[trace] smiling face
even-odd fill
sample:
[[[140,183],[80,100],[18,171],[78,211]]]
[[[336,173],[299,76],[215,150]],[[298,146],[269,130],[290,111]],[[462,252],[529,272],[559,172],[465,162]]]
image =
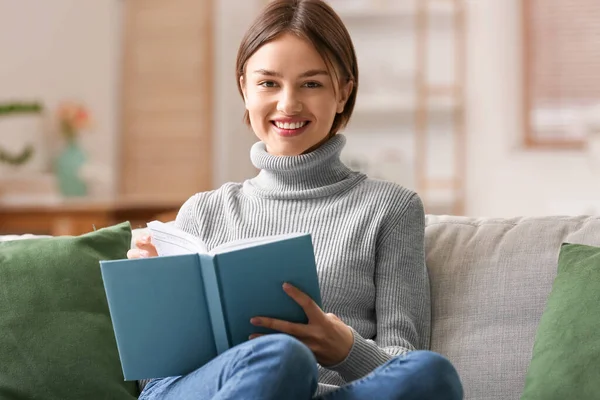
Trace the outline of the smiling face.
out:
[[[348,82],[344,87],[338,87],[338,83],[330,76],[324,60],[311,43],[295,35],[286,33],[260,47],[247,61],[245,75],[239,78],[252,129],[260,140],[265,143],[267,151],[271,154],[289,156],[301,154],[314,149],[328,138],[336,114],[342,112],[352,88],[352,82]]]

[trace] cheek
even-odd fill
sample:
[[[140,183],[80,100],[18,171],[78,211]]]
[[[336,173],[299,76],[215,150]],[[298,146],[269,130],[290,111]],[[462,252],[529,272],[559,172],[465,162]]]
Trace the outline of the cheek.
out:
[[[268,112],[268,104],[263,97],[257,94],[250,94],[247,98],[246,104],[246,108],[251,115],[254,115],[254,118],[259,118]]]
[[[337,109],[337,104],[334,98],[323,98],[318,102],[314,103],[313,107],[313,111],[317,116],[321,120],[325,122],[333,121],[335,117]]]
[[[266,130],[268,122],[266,119],[270,115],[268,106],[262,97],[255,94],[248,96],[246,102],[246,109],[248,112],[251,127],[258,133]]]

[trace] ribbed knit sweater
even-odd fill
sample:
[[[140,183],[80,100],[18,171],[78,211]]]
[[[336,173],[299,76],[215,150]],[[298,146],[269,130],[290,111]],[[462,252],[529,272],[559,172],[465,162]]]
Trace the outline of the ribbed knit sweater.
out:
[[[203,239],[209,249],[231,240],[296,232],[308,232],[312,235],[324,311],[336,315],[354,330],[354,344],[346,359],[334,366],[319,367],[319,394],[365,376],[393,357],[411,350],[429,347],[430,327],[430,291],[424,256],[424,212],[422,202],[416,193],[394,183],[370,179],[362,173],[352,171],[341,162],[340,154],[346,142],[343,134],[337,134],[311,153],[294,156],[275,156],[268,153],[264,143],[258,142],[251,149],[251,161],[260,171],[257,176],[242,183],[228,183],[216,190],[196,194],[183,205],[176,219],[176,226]]]

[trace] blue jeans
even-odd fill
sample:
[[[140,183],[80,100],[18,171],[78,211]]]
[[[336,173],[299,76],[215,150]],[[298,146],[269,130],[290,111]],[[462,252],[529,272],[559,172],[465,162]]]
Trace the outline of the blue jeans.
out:
[[[248,341],[229,350],[189,375],[152,380],[143,390],[139,400],[216,400],[229,399],[240,400],[295,399],[310,400],[316,391],[318,375],[317,364],[313,354],[306,346],[293,337],[282,334],[272,334]],[[463,390],[457,373],[451,363],[440,355],[427,351],[413,351],[389,361],[364,377],[318,397],[323,400],[364,399],[374,400],[378,399],[419,400],[437,399],[452,400],[463,398]]]

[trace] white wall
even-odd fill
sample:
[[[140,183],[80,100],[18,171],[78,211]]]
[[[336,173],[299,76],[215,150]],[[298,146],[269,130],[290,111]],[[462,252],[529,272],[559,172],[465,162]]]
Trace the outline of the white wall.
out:
[[[592,207],[593,202],[600,204],[600,188],[595,184],[599,178],[593,175],[587,154],[581,151],[560,151],[524,150],[520,145],[522,108],[521,93],[520,0],[472,0],[468,3],[468,110],[467,127],[468,135],[467,214],[478,216],[503,216],[588,213],[600,211],[596,206]]]
[[[600,188],[594,185],[596,181],[588,156],[584,151],[560,151],[524,150],[521,145],[522,125],[521,83],[520,0],[467,0],[467,138],[466,215],[505,217],[525,215],[600,213]],[[235,55],[240,38],[250,21],[256,14],[259,1],[241,3],[229,9],[234,0],[218,1],[217,60],[217,112],[215,124],[218,157],[215,178],[217,184],[230,180],[240,180],[252,175],[254,171],[248,161],[248,147],[254,140],[239,120],[237,112],[241,105],[235,84],[232,78]],[[362,65],[362,71],[374,70]]]
[[[95,123],[95,130],[83,139],[83,145],[89,152],[90,162],[105,165],[109,180],[113,183],[117,167],[116,158],[118,111],[118,82],[120,63],[120,38],[122,1],[118,0],[98,0],[94,1],[64,0],[41,1],[33,0],[0,0],[0,101],[41,99],[51,115],[59,101],[70,98],[78,99],[86,103],[91,110]]]
[[[526,151],[518,146],[521,131],[520,76],[520,45],[519,0],[468,0],[468,45],[467,128],[468,134],[467,215],[502,216],[600,212],[589,205],[600,198],[600,189],[593,185],[596,181],[584,152],[568,152]],[[116,157],[119,99],[121,10],[122,0],[83,1],[73,0],[54,0],[46,2],[31,0],[0,0],[0,102],[17,98],[39,98],[52,109],[60,99],[74,97],[85,101],[93,111],[97,128],[84,142],[92,160],[107,166],[112,183],[118,168]],[[240,2],[233,0],[216,0],[215,64],[215,114],[214,118],[215,158],[214,180],[215,186],[227,181],[240,181],[256,173],[249,161],[249,148],[256,139],[242,122],[243,104],[237,91],[234,74],[235,56],[241,37],[264,2],[260,0]]]
[[[214,131],[215,167],[213,173],[213,185],[218,186],[229,181],[241,181],[255,174],[255,170],[250,161],[249,156],[250,147],[257,140],[253,133],[246,127],[242,120],[244,109],[244,105],[237,88],[235,76],[235,63],[239,44],[245,32],[265,1],[259,0],[249,0],[241,2],[234,0],[220,0],[215,3],[215,75],[214,84],[215,102]]]
[[[118,148],[121,58],[122,0],[81,1],[77,0],[55,0],[42,2],[34,0],[0,0],[0,102],[15,100],[40,100],[47,108],[46,129],[55,130],[52,112],[60,100],[70,98],[78,99],[86,103],[94,114],[95,130],[83,138],[83,145],[89,153],[90,161],[106,169],[109,186],[114,192],[118,165]],[[214,185],[245,179],[255,173],[249,159],[249,148],[257,139],[242,122],[244,107],[237,90],[235,79],[235,60],[238,45],[245,31],[264,2],[260,0],[239,2],[235,0],[215,1],[215,107],[214,124],[215,152]],[[49,140],[54,140],[54,132],[46,132]],[[59,147],[55,142],[54,151]]]

